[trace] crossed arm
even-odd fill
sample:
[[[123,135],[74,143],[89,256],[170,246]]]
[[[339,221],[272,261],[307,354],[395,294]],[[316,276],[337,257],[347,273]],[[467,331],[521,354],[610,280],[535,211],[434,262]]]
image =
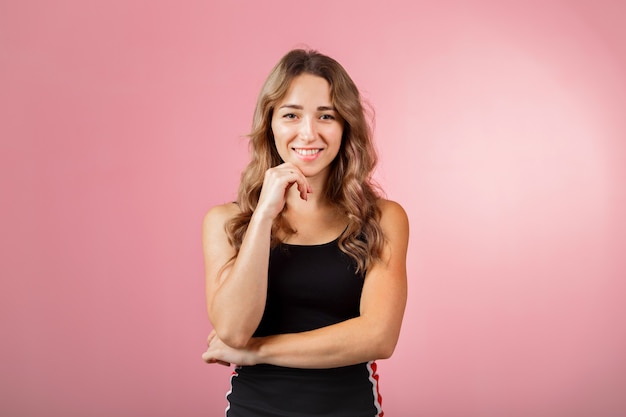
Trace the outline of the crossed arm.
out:
[[[215,328],[208,337],[208,348],[201,357],[208,363],[251,365],[264,363],[282,366],[304,368],[324,368],[345,366],[391,356],[398,340],[407,297],[406,259],[408,243],[408,219],[402,207],[394,202],[382,200],[380,204],[381,212],[381,226],[386,238],[382,259],[369,269],[365,278],[360,307],[360,316],[346,321],[311,331],[255,338],[251,336],[259,323],[264,309],[267,286],[267,260],[269,256],[269,238],[266,246],[251,244],[249,249],[243,245],[238,257],[229,268],[222,271],[220,276],[210,263],[217,260],[209,251],[215,251],[218,244],[221,259],[228,256],[229,249],[224,246],[225,237],[219,237],[216,226],[221,223],[228,217],[230,209],[221,209],[221,213],[209,213],[205,222],[205,258],[207,262],[207,300],[210,318]],[[264,236],[266,231],[252,220],[248,232],[252,238],[257,233]],[[226,286],[225,281],[234,278],[239,285]],[[206,239],[213,239],[211,244]]]

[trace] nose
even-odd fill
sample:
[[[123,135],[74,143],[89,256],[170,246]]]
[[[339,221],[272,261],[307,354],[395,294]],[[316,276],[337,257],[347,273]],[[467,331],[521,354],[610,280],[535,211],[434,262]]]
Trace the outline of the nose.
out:
[[[305,141],[311,141],[315,139],[315,130],[314,119],[310,117],[304,117],[302,121],[299,134],[301,139]]]

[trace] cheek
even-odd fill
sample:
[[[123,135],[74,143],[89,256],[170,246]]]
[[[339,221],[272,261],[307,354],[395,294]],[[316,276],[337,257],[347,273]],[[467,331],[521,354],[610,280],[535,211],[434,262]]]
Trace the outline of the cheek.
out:
[[[334,135],[338,144],[339,147],[343,141],[343,138],[344,130],[342,126],[338,127]]]
[[[284,126],[279,123],[272,123],[271,126],[272,133],[274,137],[274,142],[279,141],[287,135],[287,130]]]
[[[278,146],[276,146],[280,143],[282,136],[280,126],[276,125],[273,122],[270,127],[270,131],[272,142],[278,149]]]
[[[276,127],[276,125],[273,119],[270,124],[270,132],[271,136],[275,137]]]

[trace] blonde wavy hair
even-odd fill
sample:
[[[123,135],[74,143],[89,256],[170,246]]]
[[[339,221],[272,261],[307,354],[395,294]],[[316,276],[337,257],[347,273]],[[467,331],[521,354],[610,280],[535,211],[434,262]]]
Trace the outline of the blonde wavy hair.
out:
[[[385,238],[379,223],[380,211],[376,201],[380,198],[380,191],[371,177],[377,162],[377,157],[372,141],[372,130],[366,119],[366,112],[358,89],[343,67],[335,60],[316,51],[297,49],[287,53],[271,71],[262,88],[257,101],[250,138],[251,161],[242,173],[237,202],[241,212],[227,223],[226,230],[230,243],[238,253],[252,215],[258,202],[266,170],[283,163],[275,146],[271,125],[274,108],[286,94],[292,80],[303,73],[310,74],[324,78],[329,83],[332,103],[338,113],[344,120],[344,129],[340,151],[332,164],[326,187],[326,199],[348,217],[348,226],[338,241],[340,249],[354,260],[358,272],[364,273],[374,262],[380,259]],[[296,233],[283,216],[286,207],[274,222],[272,233],[272,245],[278,245],[277,232],[285,236]]]

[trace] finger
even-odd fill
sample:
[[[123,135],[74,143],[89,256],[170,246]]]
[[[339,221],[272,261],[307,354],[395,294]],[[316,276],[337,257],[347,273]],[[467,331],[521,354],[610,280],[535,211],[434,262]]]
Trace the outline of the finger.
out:
[[[203,361],[209,364],[214,364],[216,363],[225,366],[229,367],[231,364],[228,362],[217,359],[213,357],[212,356],[208,351],[205,351],[201,356]]]
[[[300,196],[303,200],[307,200],[308,197],[307,192],[310,187],[307,182],[304,176],[294,171],[289,171],[287,178],[287,183],[285,187],[285,194],[294,184],[297,188]]]
[[[290,174],[295,175],[295,179],[300,196],[304,201],[308,200],[308,193],[312,193],[312,188],[308,182],[308,180],[301,171],[297,167],[292,167],[294,168],[289,170]]]
[[[298,183],[298,188],[300,192],[300,198],[306,201],[308,200],[308,196],[307,189],[308,191],[308,186],[305,184]]]
[[[312,188],[306,179],[300,183],[298,183],[298,188],[300,192],[301,198],[306,201],[308,200],[308,194],[312,192]]]
[[[312,188],[308,182],[308,180],[297,166],[292,163],[285,163],[275,168],[278,169],[277,170],[287,174],[285,178],[288,182],[285,188],[286,191],[295,183],[299,192],[300,196],[304,201],[308,200],[308,193],[312,193]]]

